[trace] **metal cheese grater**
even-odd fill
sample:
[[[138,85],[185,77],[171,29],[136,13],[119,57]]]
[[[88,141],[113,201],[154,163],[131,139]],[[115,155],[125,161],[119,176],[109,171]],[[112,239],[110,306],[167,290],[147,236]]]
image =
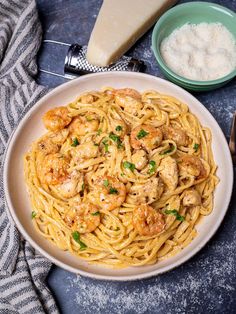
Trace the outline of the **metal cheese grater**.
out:
[[[115,71],[122,71],[143,72],[145,69],[145,65],[143,61],[130,57],[126,56],[122,56],[119,60],[109,66],[105,67],[95,66],[88,63],[86,56],[87,46],[82,46],[78,44],[69,44],[52,40],[45,40],[42,42],[46,43],[62,45],[69,47],[65,58],[64,67],[64,75],[46,70],[40,68],[40,71],[46,73],[62,77],[69,79],[74,79],[78,75],[82,75],[90,73],[104,72]]]

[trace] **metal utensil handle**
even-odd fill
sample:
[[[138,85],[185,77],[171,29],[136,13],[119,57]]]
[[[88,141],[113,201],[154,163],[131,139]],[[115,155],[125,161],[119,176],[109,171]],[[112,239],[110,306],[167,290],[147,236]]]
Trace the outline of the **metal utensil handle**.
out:
[[[231,129],[231,133],[230,137],[229,146],[232,157],[233,163],[235,167],[236,165],[236,113],[235,111],[233,118]]]
[[[86,56],[87,46],[82,46],[76,43],[74,44],[70,44],[58,41],[46,39],[42,42],[47,43],[61,45],[69,47],[66,56],[64,66],[64,71],[65,75],[46,70],[42,69],[38,69],[42,72],[61,77],[68,79],[72,79],[76,77],[73,74],[81,75],[91,73],[103,72],[118,71],[122,71],[143,72],[145,69],[145,65],[143,61],[127,56],[123,56],[118,60],[114,63],[106,67],[95,66],[91,64],[87,61]],[[74,73],[71,75],[67,73]]]

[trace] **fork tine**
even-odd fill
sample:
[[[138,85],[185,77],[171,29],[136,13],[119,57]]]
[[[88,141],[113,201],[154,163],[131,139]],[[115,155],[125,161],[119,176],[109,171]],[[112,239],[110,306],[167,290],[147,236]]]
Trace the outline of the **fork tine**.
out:
[[[236,113],[235,111],[233,118],[231,129],[230,139],[229,144],[230,151],[232,156],[234,166],[235,164],[236,166]]]

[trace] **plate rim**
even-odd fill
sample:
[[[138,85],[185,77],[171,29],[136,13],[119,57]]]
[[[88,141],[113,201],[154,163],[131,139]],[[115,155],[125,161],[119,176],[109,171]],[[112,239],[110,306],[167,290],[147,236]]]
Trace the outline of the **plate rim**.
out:
[[[149,74],[143,73],[120,71],[119,72],[112,71],[108,72],[89,74],[83,76],[62,84],[56,87],[37,101],[27,112],[21,119],[13,131],[9,138],[5,149],[5,153],[3,159],[3,185],[5,202],[6,208],[19,232],[23,235],[24,239],[28,241],[33,248],[50,261],[56,265],[64,269],[73,273],[94,279],[110,281],[128,281],[139,280],[159,275],[176,268],[177,267],[189,260],[207,244],[219,228],[227,212],[232,195],[233,187],[233,165],[231,155],[225,135],[214,117],[202,103],[190,93],[177,85],[164,79]],[[212,226],[211,230],[201,243],[194,248],[188,253],[170,265],[164,266],[162,268],[139,274],[123,275],[118,276],[97,274],[79,269],[69,265],[52,256],[37,244],[26,231],[17,216],[14,210],[9,191],[8,186],[9,162],[13,148],[14,138],[19,134],[22,127],[30,116],[32,112],[36,111],[38,107],[53,95],[65,89],[69,86],[78,83],[79,84],[81,80],[88,80],[92,77],[102,76],[106,76],[110,74],[115,75],[135,76],[152,79],[163,82],[171,87],[177,88],[180,92],[185,94],[196,102],[208,115],[217,128],[221,135],[223,142],[223,146],[226,148],[225,153],[230,164],[229,167],[232,170],[227,174],[228,178],[228,182],[230,189],[228,193],[228,198],[226,204],[225,209],[218,218],[216,223]]]

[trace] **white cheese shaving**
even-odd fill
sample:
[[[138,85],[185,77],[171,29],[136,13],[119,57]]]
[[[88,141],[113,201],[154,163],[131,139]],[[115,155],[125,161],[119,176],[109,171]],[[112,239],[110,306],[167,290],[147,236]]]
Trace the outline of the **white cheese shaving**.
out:
[[[189,79],[203,81],[214,80],[225,76],[233,71],[236,67],[236,43],[235,39],[225,26],[220,23],[202,23],[198,24],[186,24],[174,31],[162,41],[160,49],[162,57],[169,68],[179,75]]]

